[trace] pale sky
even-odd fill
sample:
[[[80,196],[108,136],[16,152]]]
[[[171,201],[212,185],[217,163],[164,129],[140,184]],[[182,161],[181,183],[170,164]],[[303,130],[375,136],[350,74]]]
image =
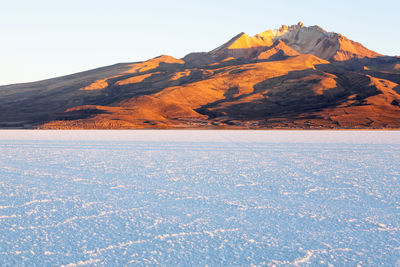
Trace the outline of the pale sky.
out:
[[[121,62],[131,62],[145,60],[163,54],[167,54],[179,58],[193,51],[208,51],[222,44],[240,32],[245,32],[251,35],[285,24],[291,25],[301,21],[307,26],[318,25],[326,30],[340,33],[355,41],[360,42],[368,48],[383,54],[392,55],[400,55],[400,21],[398,13],[400,9],[400,1],[396,0],[363,1],[349,0],[324,1],[320,0],[273,0],[249,0],[245,1],[227,0],[204,0],[200,1],[180,0],[57,0],[0,0],[0,85],[33,81],[65,75]]]

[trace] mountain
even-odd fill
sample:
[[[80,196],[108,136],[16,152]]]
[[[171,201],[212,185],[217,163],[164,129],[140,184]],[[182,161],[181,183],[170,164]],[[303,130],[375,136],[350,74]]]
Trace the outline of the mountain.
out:
[[[0,86],[0,128],[79,129],[183,128],[311,128],[315,129],[358,128],[400,128],[400,58],[381,55],[337,33],[327,32],[318,26],[305,27],[302,23],[290,26],[283,26],[275,30],[268,30],[254,36],[241,33],[222,45],[208,52],[192,53],[180,59],[165,55],[142,62],[123,63],[52,79],[30,83]]]
[[[352,41],[338,33],[327,32],[318,26],[305,27],[300,21],[297,25],[288,26],[283,24],[278,30],[268,30],[254,36],[250,36],[245,33],[241,33],[226,43],[207,53],[216,61],[223,59],[227,57],[246,58],[250,58],[255,56],[266,47],[270,47],[279,40],[300,54],[312,54],[323,59],[331,61],[345,61],[354,58],[363,58],[367,57],[374,58],[382,55],[366,48],[359,43]],[[187,56],[193,56],[193,53]],[[202,52],[199,56],[204,55]]]

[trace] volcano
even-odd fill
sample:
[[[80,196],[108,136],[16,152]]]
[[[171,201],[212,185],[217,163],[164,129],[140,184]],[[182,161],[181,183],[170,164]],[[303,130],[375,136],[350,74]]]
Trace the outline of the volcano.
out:
[[[265,31],[254,36],[240,33],[227,42],[208,52],[191,53],[180,59],[164,55],[143,62],[123,63],[38,82],[0,86],[0,128],[77,129],[116,129],[171,128],[239,129],[243,128],[266,129],[274,128],[285,129],[400,129],[400,57],[379,54],[338,33],[328,32],[318,26],[307,27],[300,23],[290,26],[283,25],[278,29]]]

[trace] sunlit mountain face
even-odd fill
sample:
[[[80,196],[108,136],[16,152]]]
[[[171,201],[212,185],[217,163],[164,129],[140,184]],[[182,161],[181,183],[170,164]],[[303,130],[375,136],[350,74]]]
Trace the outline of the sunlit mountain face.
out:
[[[305,27],[302,23],[290,26],[285,25],[275,30],[268,30],[254,36],[241,33],[222,45],[208,52],[191,53],[180,59],[164,55],[142,62],[117,64],[67,76],[31,83],[0,86],[0,127],[5,128],[93,129],[164,128],[320,128],[400,128],[400,58],[382,55],[338,33],[327,32],[318,26]]]

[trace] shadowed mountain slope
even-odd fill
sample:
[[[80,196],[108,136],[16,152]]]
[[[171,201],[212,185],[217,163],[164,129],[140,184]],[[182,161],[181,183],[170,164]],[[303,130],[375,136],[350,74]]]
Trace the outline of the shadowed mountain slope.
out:
[[[328,33],[318,26],[306,27],[301,23],[291,26],[283,26],[277,30],[269,30],[252,37],[244,33],[239,34],[226,43],[209,52],[192,53],[181,59],[163,55],[143,62],[118,64],[71,75],[37,82],[4,86],[0,86],[0,127],[7,128],[95,129],[168,128],[358,128],[400,128],[400,58],[381,55],[337,33]]]

